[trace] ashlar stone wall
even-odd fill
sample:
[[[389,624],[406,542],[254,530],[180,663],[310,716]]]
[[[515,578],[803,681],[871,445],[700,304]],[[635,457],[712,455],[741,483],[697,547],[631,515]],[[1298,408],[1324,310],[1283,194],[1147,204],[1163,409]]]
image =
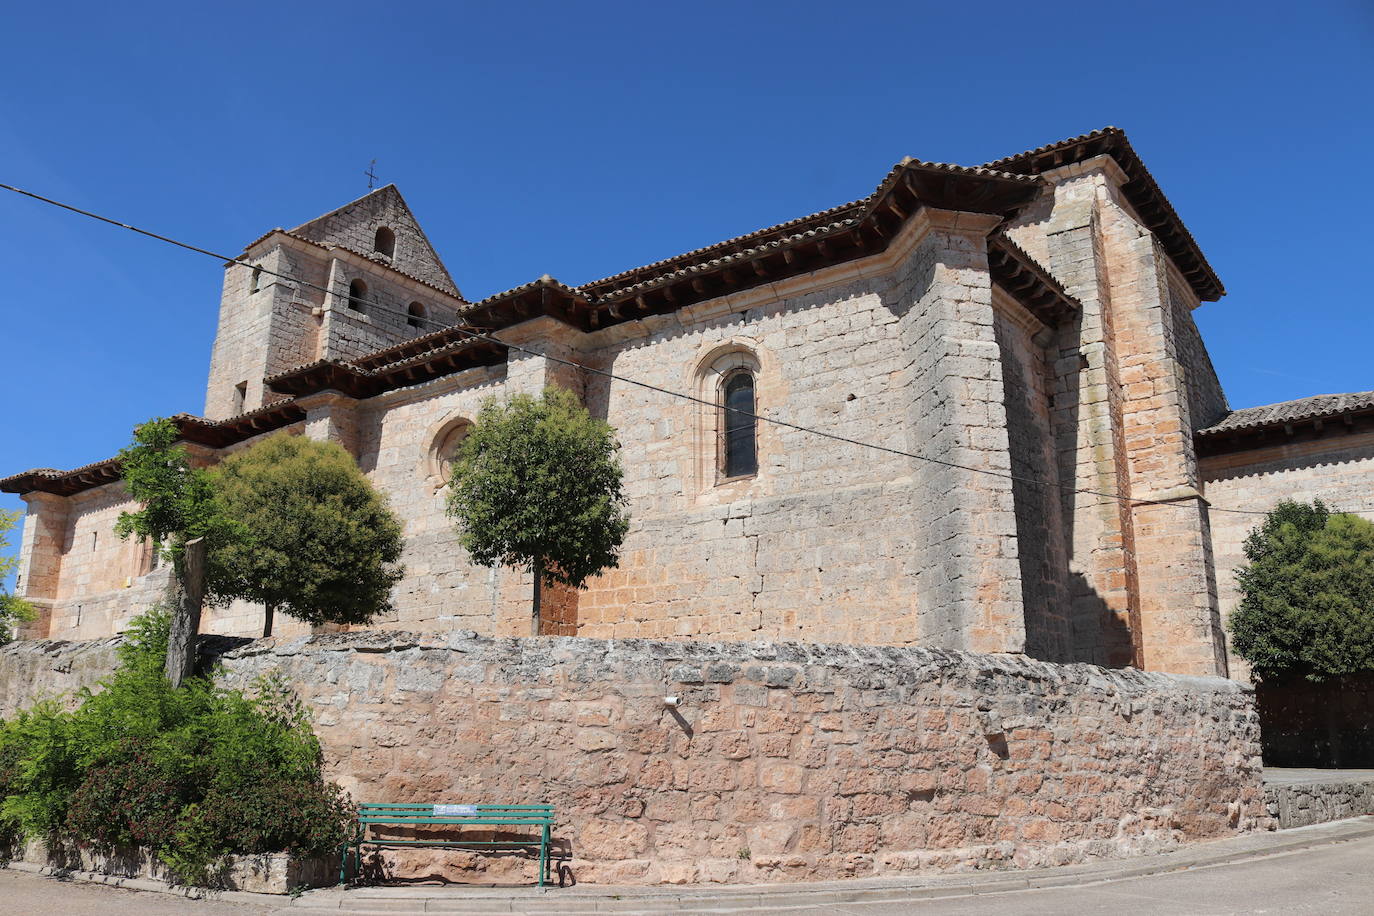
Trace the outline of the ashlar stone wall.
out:
[[[1027,653],[1039,659],[1060,662],[1074,660],[1073,624],[1068,583],[1068,536],[1064,515],[1065,497],[1056,442],[1055,381],[1054,366],[1058,353],[1053,345],[1056,336],[1000,288],[993,291],[997,314],[995,330],[1001,356],[1010,466],[1013,482],[1017,543],[1025,621]]]
[[[455,296],[460,295],[459,291],[404,200],[394,185],[388,185],[297,228],[295,232],[319,244],[330,246],[340,246],[363,254]],[[377,230],[381,227],[388,227],[394,234],[394,250],[389,256],[374,250]]]
[[[248,688],[260,675],[279,674],[291,682],[313,712],[330,771],[359,801],[553,803],[557,808],[556,840],[579,881],[593,883],[761,882],[984,868],[1030,867],[1152,852],[1267,825],[1260,783],[1259,736],[1251,692],[1234,682],[918,648],[557,638],[491,639],[473,635],[370,632],[258,641],[221,656],[227,683]],[[20,705],[30,684],[49,690],[65,666],[74,685],[104,644],[25,643],[0,649],[0,710]],[[424,850],[385,854],[393,874],[532,879],[531,862]]]
[[[618,429],[632,524],[619,569],[606,573],[579,600],[579,634],[600,637],[701,635],[730,639],[758,638],[907,643],[920,639],[914,584],[914,471],[905,460],[766,423],[757,426],[759,470],[752,478],[720,480],[716,462],[718,411],[596,375],[587,379],[587,403]],[[603,336],[589,352],[597,368],[710,400],[719,399],[720,367],[738,358],[756,366],[756,412],[844,436],[905,450],[904,393],[908,360],[897,332],[897,312],[887,296],[887,280],[850,276],[838,282],[791,295],[734,297]]]
[[[282,398],[264,387],[265,378],[318,359],[320,322],[317,313],[325,303],[326,296],[318,287],[324,287],[329,278],[327,261],[305,244],[279,235],[263,243],[246,256],[252,265],[226,266],[216,337],[210,362],[204,416],[219,421]],[[292,282],[284,277],[297,278],[305,283]]]

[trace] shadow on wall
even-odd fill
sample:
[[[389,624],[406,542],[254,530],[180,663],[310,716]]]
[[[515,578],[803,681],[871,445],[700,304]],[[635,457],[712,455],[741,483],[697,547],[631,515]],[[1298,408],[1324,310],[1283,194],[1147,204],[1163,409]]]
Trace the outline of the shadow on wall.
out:
[[[1300,677],[1262,682],[1256,685],[1256,699],[1261,727],[1262,754],[1265,765],[1287,767],[1374,768],[1374,672],[1333,678],[1317,684]]]
[[[1001,339],[1013,473],[1044,483],[1016,481],[1013,486],[1025,613],[1027,655],[1055,663],[1085,663],[1118,668],[1131,666],[1134,657],[1132,636],[1125,609],[1114,610],[1084,573],[1074,571],[1069,564],[1075,548],[1075,522],[1079,513],[1086,517],[1095,510],[1082,503],[1100,501],[1099,497],[1077,492],[1080,439],[1080,395],[1086,363],[1076,357],[1081,336],[1081,314],[1055,331],[1055,338],[1039,348],[1044,360],[1045,390],[1051,394],[1046,429],[1036,429],[1035,406],[1026,400],[1023,410],[1010,409],[1033,388],[1006,356],[1007,345]],[[1120,511],[1113,506],[1095,511]],[[1093,561],[1091,552],[1083,561]],[[1056,362],[1055,354],[1066,354]]]

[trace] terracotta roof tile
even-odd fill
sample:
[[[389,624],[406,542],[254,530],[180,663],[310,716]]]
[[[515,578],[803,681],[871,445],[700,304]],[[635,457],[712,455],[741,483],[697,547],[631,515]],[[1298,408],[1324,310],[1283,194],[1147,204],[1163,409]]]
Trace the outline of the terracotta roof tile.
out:
[[[1124,189],[1127,197],[1149,227],[1160,239],[1169,254],[1200,298],[1206,301],[1218,299],[1226,293],[1224,287],[1195,240],[1134,149],[1122,128],[1110,126],[986,163],[984,167],[1026,174],[1036,174],[1074,162],[1082,161],[1104,152],[1113,156],[1128,178]]]
[[[402,270],[386,262],[351,247],[339,244],[327,245],[285,229],[278,227],[269,231],[245,246],[242,257],[259,244],[275,234],[281,234],[326,251],[332,248],[339,248],[365,259],[381,268],[406,278],[466,304],[467,300],[450,289],[447,289]]]
[[[1353,412],[1374,411],[1374,391],[1320,395],[1273,404],[1234,410],[1212,426],[1197,431],[1197,436],[1210,436],[1282,425],[1295,422],[1336,417]]]
[[[603,297],[614,295],[652,283],[644,280],[624,286],[613,286],[618,281],[656,271],[665,279],[676,272],[687,272],[676,265],[691,265],[695,267],[717,266],[735,259],[740,259],[768,245],[780,248],[786,241],[825,233],[853,225],[909,167],[915,167],[964,175],[1001,178],[1017,181],[1034,181],[1034,177],[980,166],[974,167],[928,162],[907,157],[893,166],[871,194],[865,197],[690,251],[581,285],[576,289],[586,294],[594,292]]]

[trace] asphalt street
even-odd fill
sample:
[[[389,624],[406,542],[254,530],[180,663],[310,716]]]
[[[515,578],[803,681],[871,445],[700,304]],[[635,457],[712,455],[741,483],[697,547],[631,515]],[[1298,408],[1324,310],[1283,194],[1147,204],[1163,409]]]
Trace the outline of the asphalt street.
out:
[[[908,913],[935,916],[995,913],[1022,916],[1065,916],[1069,914],[1149,914],[1156,916],[1236,916],[1243,914],[1321,914],[1325,916],[1374,915],[1374,835],[1221,865],[1198,867],[1167,873],[1063,887],[929,899],[791,906],[771,909],[721,907],[705,889],[697,900],[685,900],[678,913],[785,913],[794,916],[888,916]],[[66,916],[162,916],[167,913],[200,916],[260,916],[303,913],[311,894],[294,904],[287,898],[244,902],[221,899],[191,900],[176,895],[64,880],[11,869],[0,870],[0,910],[6,914],[60,914]],[[549,913],[592,912],[599,907],[594,899],[575,900],[555,895],[540,900],[510,901],[512,912]],[[385,912],[464,912],[461,890],[437,899],[431,888],[409,908],[402,899],[387,900]],[[357,913],[378,912],[376,900],[340,897],[335,912]]]

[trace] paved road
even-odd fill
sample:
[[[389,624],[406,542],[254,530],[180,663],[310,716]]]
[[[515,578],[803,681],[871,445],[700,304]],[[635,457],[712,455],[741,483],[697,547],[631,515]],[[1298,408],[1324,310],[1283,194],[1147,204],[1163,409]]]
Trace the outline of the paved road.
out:
[[[1324,784],[1333,783],[1374,781],[1374,769],[1326,769],[1304,768],[1283,768],[1265,766],[1263,772],[1263,781],[1266,786],[1282,786],[1298,784]]]
[[[1317,914],[1324,916],[1368,916],[1374,912],[1374,836],[1231,864],[1083,886],[944,899],[783,909],[788,916],[889,916],[914,913],[920,916],[967,916],[997,912],[1028,916],[1064,916],[1068,914],[1149,914],[1153,916],[1238,916],[1254,914]],[[0,870],[0,912],[17,916],[56,914],[65,916],[257,916],[301,914],[302,910],[275,905],[247,905],[219,900],[195,901],[172,895],[64,881],[12,870]]]
[[[789,910],[793,916],[828,914],[832,916],[888,916],[909,913],[933,916],[958,916],[996,912],[1028,916],[1064,916],[1068,914],[1149,914],[1154,916],[1249,916],[1253,914],[1320,914],[1324,916],[1370,916],[1374,911],[1374,837],[1319,848],[1232,864],[1079,887],[1039,890],[957,899]]]
[[[11,869],[2,869],[0,873],[0,913],[18,916],[122,916],[264,916],[275,911],[276,907],[247,906],[213,900],[192,900],[172,894],[133,890],[53,878]]]

